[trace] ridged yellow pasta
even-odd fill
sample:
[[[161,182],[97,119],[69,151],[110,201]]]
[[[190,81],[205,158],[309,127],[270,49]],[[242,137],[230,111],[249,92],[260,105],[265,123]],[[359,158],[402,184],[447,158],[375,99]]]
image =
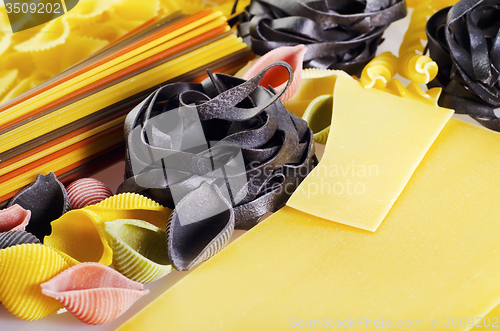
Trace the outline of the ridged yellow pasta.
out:
[[[398,59],[396,56],[389,52],[385,52],[377,56],[371,61],[366,65],[362,72],[361,77],[361,85],[366,88],[370,88],[374,87],[378,89],[385,87],[394,76],[396,74]]]
[[[0,300],[10,313],[18,317],[27,320],[36,320],[48,316],[63,307],[58,301],[42,294],[40,285],[71,266],[57,252],[46,246],[38,244],[24,244],[14,246],[0,250]]]
[[[436,77],[438,69],[437,64],[431,59],[424,55],[424,43],[427,39],[425,28],[428,18],[433,15],[434,11],[430,6],[428,1],[423,1],[414,9],[409,26],[399,50],[399,74],[404,77],[418,83],[427,83]]]
[[[389,83],[385,88],[380,89],[387,92],[404,98],[411,99],[426,103],[431,105],[438,106],[438,101],[442,88],[434,88],[424,92],[420,86],[416,83],[412,82],[406,87],[397,79],[392,79]]]
[[[408,7],[412,7],[413,11],[409,26],[399,50],[399,56],[398,73],[402,76],[417,83],[422,83],[426,84],[436,77],[438,70],[437,64],[430,58],[424,55],[424,46],[427,41],[425,27],[428,20],[435,12],[445,7],[455,4],[458,0],[444,0],[432,1],[428,0],[420,1],[415,1],[407,2]]]
[[[52,233],[44,238],[44,244],[64,253],[81,262],[98,262],[107,265],[111,264],[113,254],[109,242],[109,238],[105,231],[105,223],[119,219],[136,219],[145,221],[165,230],[167,221],[171,211],[155,202],[139,194],[123,193],[109,198],[95,205],[91,205],[84,208],[70,211],[51,223]]]

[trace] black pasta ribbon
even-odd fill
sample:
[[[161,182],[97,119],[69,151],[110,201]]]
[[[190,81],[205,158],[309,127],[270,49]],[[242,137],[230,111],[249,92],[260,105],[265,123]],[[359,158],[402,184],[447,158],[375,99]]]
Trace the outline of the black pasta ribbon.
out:
[[[439,106],[455,109],[456,113],[467,114],[485,126],[496,131],[500,131],[500,120],[493,111],[500,106],[500,0],[462,0],[453,6],[442,9],[433,15],[429,20],[426,27],[430,57],[439,65],[439,71],[437,77],[427,85],[431,87],[442,87],[443,91],[439,100]]]
[[[140,193],[174,210],[167,227],[167,238],[170,260],[177,270],[186,270],[212,256],[226,245],[234,229],[248,229],[256,225],[264,214],[276,211],[282,207],[296,188],[317,163],[311,131],[306,122],[291,113],[284,107],[279,98],[284,91],[276,93],[258,85],[267,71],[276,66],[284,67],[289,73],[288,86],[294,76],[291,68],[286,62],[275,62],[248,81],[228,75],[209,73],[209,77],[201,83],[174,83],[160,88],[134,109],[127,117],[125,124],[125,133],[127,152],[125,180],[118,189],[118,193],[127,192]],[[195,111],[201,124],[206,141],[211,142],[206,149],[178,150],[196,136],[196,121],[190,122],[192,115],[187,115],[191,110]],[[173,114],[166,123],[157,123],[153,120],[176,112],[181,109],[179,119]],[[179,218],[180,213],[188,218],[193,217],[202,220],[184,225]],[[174,193],[179,192],[188,192],[174,203]],[[242,168],[237,165],[238,156],[242,156],[244,163]],[[133,167],[141,164],[139,174]],[[242,180],[244,185],[231,185]]]
[[[304,68],[338,69],[343,70],[351,74],[359,76],[365,65],[374,58],[378,46],[383,40],[382,35],[386,28],[393,22],[406,16],[407,11],[405,0],[318,0],[314,1],[300,0],[285,1],[281,0],[252,0],[251,4],[246,8],[245,12],[230,20],[230,25],[239,22],[238,29],[239,34],[257,55],[262,55],[273,49],[283,46],[294,46],[300,44],[306,45],[308,49],[304,59]]]

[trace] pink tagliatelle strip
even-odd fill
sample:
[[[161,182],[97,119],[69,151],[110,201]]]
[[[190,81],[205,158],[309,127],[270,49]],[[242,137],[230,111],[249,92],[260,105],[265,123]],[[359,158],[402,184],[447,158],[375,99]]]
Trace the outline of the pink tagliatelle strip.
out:
[[[253,64],[242,77],[244,79],[250,79],[274,62],[279,61],[284,61],[291,65],[294,75],[291,85],[281,97],[281,101],[284,102],[291,98],[297,91],[301,81],[304,55],[307,51],[307,47],[304,45],[298,45],[293,47],[283,46],[270,51],[255,61]],[[278,92],[282,91],[286,86],[288,79],[288,73],[281,68],[276,67],[269,70],[259,84],[260,85],[267,88],[269,84]]]
[[[67,310],[80,320],[88,324],[97,325],[106,323],[116,318],[126,311],[131,305],[141,297],[149,293],[149,290],[144,290],[143,285],[127,278],[115,270],[111,268],[98,263],[82,263],[64,271],[46,283],[41,284],[42,293],[61,302]]]
[[[0,211],[0,232],[15,231],[24,231],[29,222],[31,215],[31,211],[27,210],[16,204],[10,207]]]

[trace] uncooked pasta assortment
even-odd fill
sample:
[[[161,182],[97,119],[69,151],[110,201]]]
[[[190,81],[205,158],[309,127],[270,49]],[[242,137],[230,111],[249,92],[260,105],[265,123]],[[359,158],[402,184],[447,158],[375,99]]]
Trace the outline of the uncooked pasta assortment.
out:
[[[34,329],[49,315],[49,323],[70,316],[64,327],[78,323],[130,330],[282,330],[295,327],[344,327],[348,319],[364,330],[372,327],[445,328],[463,330],[497,325],[500,296],[498,222],[500,216],[495,200],[500,192],[498,179],[500,138],[497,111],[500,103],[500,0],[363,0],[343,1],[213,0],[95,0],[37,1],[47,11],[42,18],[27,1],[5,1],[0,7],[0,301],[5,313],[30,322]],[[121,161],[125,167],[118,188],[90,176]],[[452,117],[453,113],[467,114],[485,127],[471,125]],[[397,41],[386,30],[405,25]],[[388,42],[398,53],[379,49]],[[230,242],[237,229],[242,237]],[[64,11],[53,12],[55,3]],[[135,317],[127,309],[137,307]]]

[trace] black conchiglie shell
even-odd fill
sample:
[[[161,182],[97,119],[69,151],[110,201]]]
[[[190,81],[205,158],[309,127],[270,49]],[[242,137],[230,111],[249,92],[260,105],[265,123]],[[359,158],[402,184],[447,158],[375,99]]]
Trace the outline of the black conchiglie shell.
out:
[[[24,231],[9,231],[7,232],[0,233],[0,249],[2,249],[17,245],[24,244],[41,244],[40,240],[32,234],[28,232]]]
[[[65,187],[57,178],[53,172],[46,175],[38,175],[35,181],[20,192],[10,201],[8,207],[17,204],[24,208],[31,211],[31,219],[25,230],[33,234],[42,241],[45,236],[51,234],[51,228],[50,223],[58,218],[71,209],[67,193]]]

